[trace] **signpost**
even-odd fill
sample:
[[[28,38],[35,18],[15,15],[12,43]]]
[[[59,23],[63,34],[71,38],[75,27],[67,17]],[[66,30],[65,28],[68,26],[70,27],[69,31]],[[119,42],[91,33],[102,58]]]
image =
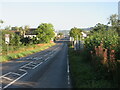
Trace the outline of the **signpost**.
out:
[[[10,34],[5,34],[5,42],[7,45],[7,54],[8,56],[9,48],[10,36]]]

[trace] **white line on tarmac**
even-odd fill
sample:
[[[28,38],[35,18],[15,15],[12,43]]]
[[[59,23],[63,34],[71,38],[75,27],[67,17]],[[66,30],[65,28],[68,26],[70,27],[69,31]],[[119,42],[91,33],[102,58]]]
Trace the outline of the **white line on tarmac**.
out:
[[[70,80],[69,71],[70,73],[69,69],[69,65],[68,54],[67,57],[67,66],[68,78],[68,85],[70,85]]]
[[[1,77],[6,79],[10,81],[14,80],[10,78],[3,76],[5,77]]]
[[[45,56],[49,55],[47,54],[43,55]]]
[[[10,73],[7,73],[1,76],[0,77],[1,78],[10,74],[12,72],[8,72]]]
[[[37,66],[33,64],[35,63],[28,65],[33,67],[35,66]]]
[[[30,63],[34,63],[32,62],[34,61],[30,62],[20,67],[20,68],[27,67],[25,66],[32,64]]]
[[[44,60],[46,61],[51,57],[49,57]]]
[[[68,85],[70,85],[70,78],[68,74]]]
[[[25,66],[20,68],[24,68],[33,69],[31,67]]]
[[[8,87],[14,83],[21,78],[27,74],[28,73],[25,73],[19,77],[10,83],[8,84],[4,87],[2,88],[4,89]]]
[[[14,74],[20,76],[22,75],[17,73],[11,72],[11,74]]]
[[[39,66],[39,65],[43,63],[44,62],[42,62],[38,64],[34,67],[31,69],[34,69]]]
[[[23,69],[19,69],[19,70],[24,72],[27,73],[27,71]]]

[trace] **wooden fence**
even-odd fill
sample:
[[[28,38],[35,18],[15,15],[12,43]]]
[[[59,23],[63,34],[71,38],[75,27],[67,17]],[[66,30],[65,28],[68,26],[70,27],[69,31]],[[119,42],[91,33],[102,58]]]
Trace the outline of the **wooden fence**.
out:
[[[95,69],[100,62],[103,66],[105,66],[106,69],[107,67],[107,71],[110,72],[112,73],[110,73],[112,77],[110,78],[114,78],[113,79],[117,87],[120,87],[120,61],[119,63],[120,60],[116,60],[115,55],[115,50],[104,49],[103,47],[103,43],[101,43],[100,46],[96,47],[95,45],[94,50],[95,51],[91,51],[92,61],[93,67],[94,65]],[[96,57],[100,59],[98,60],[96,60]]]

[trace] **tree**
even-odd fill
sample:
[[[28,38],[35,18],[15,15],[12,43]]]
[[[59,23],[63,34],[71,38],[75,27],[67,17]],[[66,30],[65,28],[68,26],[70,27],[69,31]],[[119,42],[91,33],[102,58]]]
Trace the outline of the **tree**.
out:
[[[108,26],[100,23],[99,23],[95,25],[91,32],[92,34],[95,30],[96,31],[102,30],[103,31],[108,29]]]
[[[109,19],[110,24],[111,22],[112,28],[113,29],[115,29],[118,33],[120,36],[120,28],[118,20],[118,15],[116,14],[114,14],[110,16]]]
[[[19,46],[20,44],[20,36],[16,34],[14,34],[14,36],[12,38],[11,42],[10,42],[12,46]]]
[[[29,25],[25,25],[23,30],[23,34],[24,36],[26,32],[29,31]]]
[[[0,20],[0,24],[3,24],[5,22],[2,20]],[[0,27],[1,27],[1,26],[0,25]]]
[[[3,24],[5,22],[2,20],[0,20],[0,23]]]
[[[15,26],[15,27],[10,28],[15,31],[19,31],[19,27]]]
[[[63,33],[58,33],[57,35],[60,37],[64,36],[63,35]]]
[[[59,33],[57,34],[62,36],[63,34],[64,33]]]
[[[71,34],[69,35],[75,39],[77,39],[77,34],[79,39],[80,38],[82,30],[78,28],[75,27],[71,29],[69,33]]]
[[[114,14],[110,16],[109,18],[110,24],[111,22],[112,27],[114,27],[118,26],[118,15],[116,14]]]
[[[55,33],[54,32],[54,28],[52,24],[48,23],[44,23],[40,24],[35,32],[37,34],[37,38],[38,38],[40,42],[43,42],[48,43],[53,37],[54,39]]]
[[[11,30],[11,26],[9,26],[11,25],[7,26],[6,25],[5,30]]]
[[[24,33],[24,30],[22,26],[20,27],[19,28],[20,35],[22,35],[23,37]]]

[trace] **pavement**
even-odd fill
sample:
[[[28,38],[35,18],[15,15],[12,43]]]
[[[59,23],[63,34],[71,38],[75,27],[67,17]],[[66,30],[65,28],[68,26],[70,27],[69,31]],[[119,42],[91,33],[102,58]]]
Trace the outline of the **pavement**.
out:
[[[54,46],[45,50],[28,56],[14,60],[8,61],[10,62],[2,63],[2,67],[1,65],[0,68],[2,71],[2,76],[0,76],[2,87],[0,87],[4,89],[7,88],[71,88],[71,84],[69,72],[69,67],[68,52],[68,48],[66,43],[67,41],[67,39],[62,39],[56,42],[58,43]]]

